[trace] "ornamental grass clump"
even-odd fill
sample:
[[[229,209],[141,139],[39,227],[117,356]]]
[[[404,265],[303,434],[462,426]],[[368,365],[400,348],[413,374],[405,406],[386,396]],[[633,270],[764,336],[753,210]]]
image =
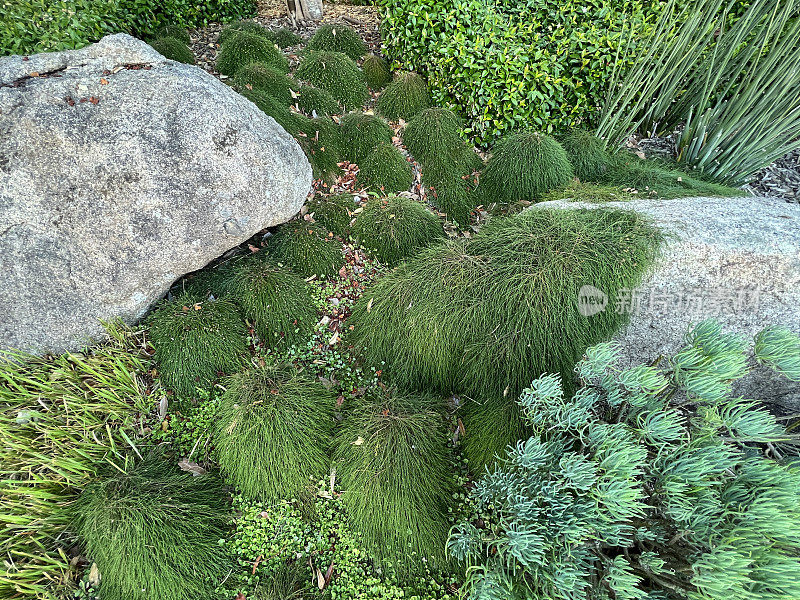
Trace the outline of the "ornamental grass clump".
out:
[[[330,93],[345,110],[351,110],[362,106],[369,97],[369,92],[364,79],[364,75],[353,60],[339,52],[318,51],[308,53],[302,60],[296,72],[296,77]]]
[[[191,49],[182,41],[173,37],[160,37],[150,42],[150,46],[160,54],[168,59],[187,64],[195,64],[195,58]]]
[[[296,220],[282,225],[274,235],[269,239],[268,251],[275,260],[288,266],[304,278],[312,277],[325,278],[335,277],[344,263],[344,259],[339,242],[335,240],[325,227],[317,223],[313,223],[302,220]]]
[[[357,177],[359,184],[375,192],[379,192],[383,195],[387,193],[408,191],[413,181],[413,169],[411,164],[394,145],[382,142],[361,162]]]
[[[223,45],[238,33],[243,32],[259,36],[274,43],[274,39],[271,31],[262,25],[252,20],[240,20],[226,26],[220,33],[218,39],[218,43]]]
[[[428,179],[423,174],[423,180],[427,186],[426,198],[434,206],[446,215],[447,219],[462,228],[466,228],[470,225],[472,211],[478,206],[479,202],[471,182],[455,175],[449,178],[440,181],[432,185],[428,183]]]
[[[236,305],[227,300],[215,299],[201,300],[186,293],[172,300],[162,303],[146,320],[150,340],[155,350],[155,358],[162,385],[174,391],[180,399],[195,397],[197,388],[209,389],[220,375],[232,373],[246,365],[249,356],[246,338],[246,328]]]
[[[358,207],[352,194],[339,194],[323,198],[318,198],[313,202],[309,208],[309,212],[313,215],[314,220],[321,224],[334,234],[343,238],[347,238],[350,234],[351,223],[355,217],[355,211]]]
[[[299,86],[289,76],[272,66],[264,63],[252,63],[239,68],[233,78],[233,84],[240,89],[257,90],[273,97],[287,106],[292,102],[293,96],[292,92],[297,90]]]
[[[403,578],[424,571],[425,563],[441,566],[444,560],[444,545],[449,527],[448,510],[454,487],[448,456],[447,437],[442,416],[433,409],[436,405],[432,398],[374,392],[362,399],[350,412],[336,438],[334,456],[337,480],[343,491],[342,499],[352,525],[362,536],[369,552],[380,561],[392,565]]]
[[[392,144],[393,131],[385,120],[377,116],[360,112],[350,112],[342,117],[340,124],[341,128],[343,156],[349,161],[358,164],[369,156],[380,143]]]
[[[294,135],[307,157],[312,167],[314,178],[323,180],[327,183],[332,183],[341,172],[339,165],[341,158],[341,135],[339,126],[327,117],[320,117],[313,119],[309,119],[301,115],[293,115],[293,119],[297,124]]]
[[[298,45],[302,42],[302,38],[291,30],[285,27],[282,27],[271,32],[273,40],[279,47],[284,49],[289,47]]]
[[[254,89],[252,90],[244,88],[240,90],[241,94],[256,105],[262,112],[271,117],[285,130],[292,135],[296,135],[300,128],[304,123],[300,118],[302,115],[292,113],[288,106],[278,99],[266,92]]]
[[[153,452],[121,472],[109,469],[107,476],[89,485],[70,509],[73,516],[72,528],[85,547],[85,553],[97,566],[101,577],[100,592],[102,598],[109,600],[148,600],[154,598],[174,600],[193,600],[212,597],[216,587],[228,572],[232,562],[219,540],[226,536],[228,497],[219,478],[210,474],[198,476],[180,471],[169,457],[160,452]]]
[[[177,39],[186,45],[191,44],[191,39],[187,28],[179,25],[164,25],[155,31],[155,39],[169,37]]]
[[[589,349],[575,370],[581,385],[576,394],[565,392],[560,376],[545,373],[523,390],[517,403],[532,434],[508,449],[503,464],[480,479],[472,493],[481,521],[465,522],[453,529],[448,545],[451,554],[468,565],[465,596],[484,599],[484,589],[504,589],[502,597],[554,600],[613,597],[631,599],[681,598],[774,600],[800,597],[800,494],[800,466],[793,458],[797,442],[764,406],[731,395],[732,383],[748,374],[748,343],[741,337],[723,333],[718,323],[705,321],[688,334],[686,349],[653,365],[623,366],[614,343],[604,343]],[[756,358],[772,366],[771,357],[793,355],[800,362],[800,337],[785,330],[765,348],[756,349]]]
[[[362,69],[369,87],[374,90],[380,90],[392,81],[391,75],[387,61],[381,57],[371,53],[364,60],[362,64]]]
[[[546,192],[566,186],[573,179],[574,173],[566,153],[561,145],[551,137],[531,131],[506,135],[493,147],[491,155],[481,176],[480,184],[483,197],[499,203],[511,203],[519,201],[538,201]]]
[[[285,267],[280,267],[263,251],[245,257],[237,261],[231,268],[231,272],[224,285],[225,294],[239,305],[244,315],[253,325],[260,340],[269,347],[286,347],[310,339],[317,319],[317,312],[309,284],[302,278]]]
[[[333,411],[337,399],[319,383],[300,373],[292,364],[278,364],[261,367],[235,375],[225,380],[214,436],[219,464],[227,479],[248,498],[266,501],[297,498],[329,472],[329,453],[333,424]]]
[[[287,59],[271,40],[259,35],[244,31],[235,33],[225,41],[218,55],[216,65],[218,71],[223,75],[234,76],[238,70],[247,65],[254,63],[261,63],[269,65],[286,74],[289,69]]]
[[[451,175],[461,176],[468,174],[482,165],[480,158],[460,136],[461,125],[459,119],[451,110],[444,108],[429,108],[421,112],[410,121],[403,131],[403,143],[423,168],[423,176],[431,177],[435,183],[448,179],[452,179]]]
[[[364,42],[356,31],[346,25],[339,23],[328,23],[320,26],[309,40],[305,48],[310,51],[326,51],[339,52],[346,55],[354,61],[358,60],[367,52],[367,48]]]
[[[394,79],[379,96],[376,105],[378,112],[391,121],[402,119],[407,121],[425,109],[431,106],[431,101],[426,82],[418,74],[411,72],[403,72],[396,75]]]
[[[519,406],[505,398],[497,396],[488,398],[464,399],[464,405],[460,412],[460,417],[464,432],[461,441],[461,450],[468,463],[470,471],[476,475],[483,474],[487,468],[491,469],[496,462],[504,457],[509,446],[515,445],[518,440],[527,438],[530,434],[530,429],[522,415]]]
[[[354,239],[383,264],[393,266],[423,248],[444,239],[444,231],[438,218],[419,202],[410,198],[392,195],[387,197],[370,199],[366,204],[363,211],[357,215],[351,231]]]
[[[566,153],[575,175],[582,182],[591,181],[595,182],[601,180],[604,174],[608,171],[611,160],[605,148],[604,142],[599,138],[584,130],[578,129],[572,129],[562,135],[558,136],[558,140]]]
[[[309,116],[328,116],[341,113],[341,109],[336,99],[327,91],[308,85],[302,85],[296,92],[294,100],[297,108]]]

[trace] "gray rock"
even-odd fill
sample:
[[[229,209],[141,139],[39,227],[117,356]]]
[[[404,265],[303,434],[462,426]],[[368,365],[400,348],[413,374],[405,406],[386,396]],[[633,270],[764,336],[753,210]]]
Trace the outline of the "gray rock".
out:
[[[666,200],[641,199],[592,205],[566,201],[540,203],[534,207],[591,208],[603,207],[631,209],[650,216],[668,237],[657,265],[641,287],[618,298],[609,298],[604,310],[623,310],[630,313],[630,322],[618,335],[626,365],[648,362],[662,355],[668,356],[681,348],[690,326],[708,318],[716,318],[728,330],[751,337],[767,325],[782,325],[800,334],[800,207],[770,198],[743,197],[739,198],[697,198]],[[735,392],[739,395],[780,405],[791,410],[800,409],[800,384],[789,382],[765,368],[758,368],[752,375],[742,380]]]
[[[38,353],[71,349],[104,335],[99,319],[119,318],[135,323],[179,276],[199,268],[262,229],[287,221],[300,210],[312,183],[311,168],[301,148],[289,134],[247,100],[199,68],[168,61],[144,43],[120,33],[81,50],[33,56],[0,58],[0,268],[4,280],[0,290],[0,349],[14,348]]]

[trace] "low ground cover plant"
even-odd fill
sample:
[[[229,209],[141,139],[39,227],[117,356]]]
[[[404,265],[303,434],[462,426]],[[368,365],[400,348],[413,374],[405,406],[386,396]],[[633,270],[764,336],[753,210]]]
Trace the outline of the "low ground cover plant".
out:
[[[325,51],[340,52],[346,55],[350,58],[355,61],[359,60],[367,51],[366,45],[359,34],[350,27],[341,23],[328,23],[320,26],[315,32],[306,45],[306,50],[311,51]]]
[[[313,116],[316,112],[316,116],[328,116],[340,113],[341,109],[336,99],[328,92],[310,85],[303,85],[296,91],[295,105],[308,116]]]
[[[400,119],[409,120],[423,110],[431,106],[431,101],[426,82],[417,74],[412,72],[403,72],[396,74],[392,82],[388,84],[377,100],[376,105],[378,112],[391,121],[396,121]]]
[[[298,85],[282,71],[269,64],[255,62],[245,65],[237,70],[233,78],[233,83],[240,88],[256,90],[266,93],[288,106],[293,101],[293,93],[299,89]]]
[[[361,112],[350,112],[342,117],[341,124],[343,156],[351,162],[358,163],[369,156],[380,143],[392,144],[392,130],[384,119],[374,115]]]
[[[194,52],[182,41],[173,37],[159,37],[150,42],[151,47],[166,58],[187,64],[195,64]]]
[[[352,194],[339,194],[322,198],[317,198],[310,208],[310,212],[313,214],[314,219],[320,223],[336,235],[345,238],[349,236],[351,224],[355,216],[355,211],[358,207]]]
[[[330,93],[346,111],[360,108],[370,95],[363,74],[354,61],[343,53],[327,51],[311,52],[304,56],[296,73],[296,77]]]
[[[342,159],[342,138],[340,129],[335,122],[324,116],[312,119],[308,119],[300,115],[292,115],[292,119],[296,126],[295,137],[306,154],[312,167],[314,178],[330,182],[334,181],[341,172],[339,163]]]
[[[263,36],[245,31],[239,31],[230,36],[223,44],[217,57],[216,68],[222,75],[234,76],[238,70],[253,63],[260,63],[268,65],[284,73],[289,72],[288,61],[282,52],[277,48],[273,42]]]
[[[343,258],[339,244],[321,224],[312,224],[302,220],[296,220],[285,224],[273,235],[268,244],[268,253],[279,263],[285,264],[305,278],[314,276],[319,278],[334,277],[343,265]]]
[[[361,185],[374,192],[378,192],[382,195],[394,192],[403,192],[409,190],[413,181],[413,169],[410,163],[394,145],[383,142],[376,146],[368,156],[361,162],[358,174],[358,180]]]
[[[386,86],[391,80],[391,76],[388,64],[385,59],[374,54],[368,54],[365,58],[362,64],[362,69],[369,87],[374,90],[379,90]]]

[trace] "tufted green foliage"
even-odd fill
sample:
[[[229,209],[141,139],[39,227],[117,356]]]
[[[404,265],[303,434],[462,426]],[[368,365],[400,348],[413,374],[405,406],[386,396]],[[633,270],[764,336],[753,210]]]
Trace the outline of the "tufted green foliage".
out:
[[[290,110],[283,102],[267,92],[260,90],[243,88],[241,91],[242,95],[255,104],[261,111],[270,116],[286,131],[294,136],[298,133],[300,127],[305,123],[299,119],[300,115],[294,114]]]
[[[362,64],[362,69],[369,87],[374,90],[379,90],[386,86],[392,79],[388,64],[384,58],[371,53],[366,56]]]
[[[341,134],[339,126],[327,117],[319,117],[311,120],[299,115],[294,115],[294,119],[297,123],[297,130],[295,137],[308,158],[313,170],[314,179],[321,179],[329,183],[335,181],[336,177],[342,172],[338,164],[341,160]]]
[[[298,45],[302,42],[302,38],[294,32],[286,27],[282,27],[271,32],[274,42],[281,48],[285,48]]]
[[[471,472],[477,475],[483,474],[487,467],[492,467],[496,461],[505,456],[507,448],[516,444],[518,440],[526,438],[530,435],[530,429],[525,421],[517,404],[509,402],[507,398],[497,396],[485,398],[466,399],[460,414],[464,430],[461,448],[464,456],[468,462]]]
[[[341,109],[336,99],[327,91],[308,85],[302,85],[296,93],[295,104],[299,109],[311,117],[315,112],[317,116],[328,116],[341,113]]]
[[[217,57],[216,68],[222,75],[234,76],[238,70],[247,65],[254,63],[261,63],[269,65],[282,72],[289,72],[288,60],[272,41],[256,34],[243,31],[234,34],[224,43]]]
[[[527,131],[507,135],[496,144],[481,176],[480,184],[483,197],[500,203],[511,203],[521,200],[538,201],[544,193],[566,186],[573,177],[573,170],[566,153],[560,144],[551,137],[535,132]]]
[[[240,20],[230,24],[222,29],[217,40],[219,44],[224,44],[237,33],[244,32],[260,36],[270,41],[274,42],[270,30],[254,20]]]
[[[146,321],[162,384],[168,389],[174,390],[180,399],[194,397],[197,388],[209,388],[220,374],[233,373],[244,365],[248,356],[245,327],[236,305],[226,300],[201,300],[187,293],[158,306]]]
[[[281,226],[269,241],[268,248],[271,256],[281,263],[286,264],[304,278],[315,276],[319,278],[331,278],[336,276],[344,261],[339,242],[335,241],[330,234],[322,225],[301,220],[295,220]]]
[[[309,588],[308,582],[310,578],[308,565],[296,563],[283,563],[267,580],[262,580],[256,588],[253,598],[255,600],[296,600],[311,599],[315,596]]]
[[[155,32],[155,38],[170,37],[177,39],[187,45],[190,45],[191,39],[188,30],[183,26],[172,24],[168,24],[158,28]]]
[[[327,23],[320,26],[309,40],[305,48],[310,51],[326,51],[339,52],[344,54],[355,61],[361,58],[367,51],[366,45],[357,32],[347,25],[340,23]]]
[[[182,41],[173,37],[160,37],[150,42],[150,46],[160,54],[168,59],[187,64],[195,64],[195,58],[191,49]]]
[[[218,460],[224,474],[246,497],[271,501],[283,498],[297,498],[315,484],[313,480],[327,475],[329,462],[328,453],[331,441],[335,397],[320,384],[301,373],[291,364],[266,365],[225,379],[225,392],[221,399],[214,437]]]
[[[217,541],[225,535],[228,499],[220,480],[209,473],[198,477],[181,471],[162,452],[154,452],[122,472],[111,471],[109,475],[88,486],[70,510],[74,516],[73,528],[86,548],[86,554],[99,568],[101,579],[100,593],[106,600],[143,600],[155,597],[172,600],[211,599],[218,582],[225,576],[230,565],[230,558]]]
[[[587,131],[580,129],[572,129],[561,135],[557,136],[558,141],[564,149],[573,169],[575,176],[582,181],[599,181],[609,168],[611,160],[605,149],[604,142]]]
[[[455,486],[449,472],[448,449],[441,415],[430,408],[436,403],[429,397],[403,396],[376,391],[353,407],[336,439],[334,457],[337,474],[343,490],[343,502],[354,528],[363,536],[367,549],[379,559],[393,565],[403,576],[423,569],[423,559],[432,564],[442,564],[448,528],[448,501]]]
[[[365,247],[373,256],[386,265],[393,266],[423,248],[444,238],[443,228],[437,217],[418,201],[406,197],[393,195],[383,198],[375,198],[368,201],[362,212],[358,214],[352,227],[352,234],[356,241]]]
[[[381,192],[382,195],[387,193],[408,191],[413,181],[413,169],[410,163],[394,145],[381,142],[361,163],[357,177],[360,185],[368,188],[374,192]]]
[[[450,173],[464,175],[481,165],[480,159],[460,136],[461,124],[457,116],[450,109],[440,108],[429,108],[416,115],[407,125],[403,131],[403,143],[422,166],[424,175],[430,173],[439,181]]]
[[[447,218],[462,228],[467,228],[470,223],[471,213],[479,203],[471,182],[461,178],[456,174],[451,174],[438,181],[428,176],[423,172],[423,181],[427,186],[427,200],[440,211],[446,214]],[[430,184],[431,179],[436,183]]]
[[[344,157],[351,162],[359,163],[370,155],[380,143],[392,144],[392,131],[387,122],[380,117],[360,112],[352,112],[345,115],[341,120],[343,152]]]
[[[296,77],[328,92],[347,110],[355,109],[362,106],[369,96],[369,92],[366,85],[363,74],[354,61],[346,55],[339,52],[319,51],[309,53],[303,57],[296,73]]]
[[[309,212],[313,213],[314,219],[336,235],[345,238],[349,237],[351,222],[355,216],[354,212],[358,207],[354,200],[353,194],[339,194],[323,198],[318,198],[309,206]]]
[[[376,105],[377,111],[391,121],[395,121],[400,119],[409,120],[423,110],[431,106],[431,101],[426,82],[418,74],[411,72],[403,72],[396,74],[392,82],[388,84],[377,100]]]
[[[285,268],[277,265],[262,251],[245,257],[239,260],[232,266],[230,275],[224,283],[225,294],[239,305],[245,317],[252,322],[260,340],[270,347],[292,345],[299,342],[304,342],[311,337],[317,318],[317,313],[309,286],[301,277]]]
[[[268,64],[260,63],[250,63],[237,70],[233,78],[234,84],[240,88],[251,89],[266,93],[288,106],[292,101],[292,92],[297,90],[299,86],[283,72]]]
[[[464,523],[454,529],[448,545],[452,555],[469,563],[466,596],[475,600],[516,597],[553,600],[612,597],[639,600],[679,598],[776,600],[800,595],[800,583],[795,575],[800,567],[800,467],[796,460],[784,460],[780,445],[795,442],[767,409],[751,401],[729,397],[731,381],[747,375],[747,342],[741,338],[723,333],[718,323],[703,322],[688,335],[686,348],[657,367],[645,365],[621,367],[614,344],[606,343],[590,348],[575,370],[582,385],[575,395],[565,394],[558,375],[543,374],[521,393],[518,403],[532,435],[509,449],[503,463],[480,479],[472,494],[484,524]],[[772,356],[800,358],[799,338],[784,331],[774,340]],[[504,595],[493,595],[490,590],[499,586],[507,589]]]

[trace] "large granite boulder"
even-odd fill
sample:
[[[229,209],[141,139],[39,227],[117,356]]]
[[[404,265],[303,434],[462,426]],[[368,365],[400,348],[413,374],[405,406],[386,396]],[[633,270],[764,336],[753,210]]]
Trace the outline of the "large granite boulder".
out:
[[[300,146],[276,122],[211,75],[198,68],[166,60],[146,44],[122,33],[78,51],[0,58],[0,345],[37,353],[67,350],[104,335],[99,319],[121,318],[132,323],[141,317],[178,277],[201,267],[264,228],[285,222],[300,210],[312,183],[311,168]]]
[[[716,318],[729,331],[752,336],[767,325],[782,325],[800,334],[800,206],[771,198],[741,197],[737,198],[695,198],[668,200],[637,199],[629,202],[615,202],[596,205],[565,201],[539,203],[534,208],[556,207],[567,208],[611,208],[632,209],[651,217],[667,236],[662,255],[657,265],[638,289],[626,291],[615,298],[605,298],[602,290],[584,289],[584,296],[594,296],[594,300],[579,307],[589,320],[595,310],[618,310],[630,313],[630,322],[617,336],[627,365],[650,361],[662,355],[669,355],[680,349],[690,326],[708,318]],[[734,390],[739,395],[780,405],[789,410],[800,410],[800,384],[789,382],[765,368],[758,368]]]

